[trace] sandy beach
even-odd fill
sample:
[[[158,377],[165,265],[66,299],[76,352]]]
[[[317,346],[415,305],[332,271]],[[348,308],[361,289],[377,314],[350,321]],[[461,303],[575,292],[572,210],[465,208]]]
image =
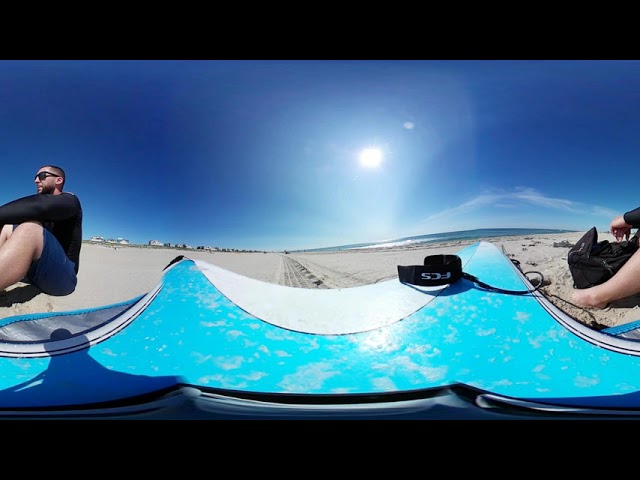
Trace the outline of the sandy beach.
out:
[[[178,255],[203,260],[240,274],[271,283],[307,288],[345,288],[370,284],[397,278],[397,265],[420,265],[426,255],[453,253],[478,240],[469,240],[384,249],[364,249],[333,252],[280,253],[272,252],[218,252],[125,246],[83,243],[78,285],[75,292],[68,296],[56,297],[44,294],[32,286],[20,283],[0,292],[0,318],[33,313],[67,311],[95,307],[124,301],[146,293],[159,283],[163,269]],[[567,263],[567,254],[571,245],[581,238],[584,232],[569,233],[500,237],[487,239],[498,246],[511,258],[519,261],[524,272],[539,271],[545,276],[542,291],[556,305],[583,323],[611,326],[623,324],[640,319],[640,295],[613,303],[605,310],[575,308],[568,303],[573,287]],[[614,240],[610,234],[602,233],[600,239]],[[531,280],[540,277],[530,275]]]

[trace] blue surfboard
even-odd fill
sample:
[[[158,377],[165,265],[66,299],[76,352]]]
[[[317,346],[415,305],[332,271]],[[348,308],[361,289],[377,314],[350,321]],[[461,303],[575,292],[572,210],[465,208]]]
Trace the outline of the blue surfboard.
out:
[[[165,269],[157,287],[145,295],[116,304],[69,312],[52,312],[12,317],[0,320],[0,416],[78,417],[135,416],[229,418],[332,418],[513,418],[543,415],[635,416],[640,413],[640,377],[633,374],[640,366],[640,345],[636,340],[638,324],[598,332],[572,318],[549,302],[510,259],[492,243],[482,241],[457,251],[465,272],[492,286],[508,290],[532,290],[528,295],[513,295],[486,289],[466,279],[438,287],[417,287],[394,279],[371,285],[341,289],[304,289],[271,284],[239,275],[203,261],[179,258]]]

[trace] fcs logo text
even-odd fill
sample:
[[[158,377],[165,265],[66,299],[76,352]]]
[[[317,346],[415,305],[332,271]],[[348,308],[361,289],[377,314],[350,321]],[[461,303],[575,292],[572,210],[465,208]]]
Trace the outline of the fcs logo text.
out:
[[[433,273],[422,273],[421,276],[423,279],[428,280],[451,279],[451,272],[447,272],[443,274],[435,272]]]

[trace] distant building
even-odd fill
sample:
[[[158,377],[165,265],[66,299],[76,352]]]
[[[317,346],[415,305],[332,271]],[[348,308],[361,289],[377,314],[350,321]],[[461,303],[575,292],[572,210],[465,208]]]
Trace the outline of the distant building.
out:
[[[130,240],[119,237],[116,239],[110,238],[105,241],[108,243],[127,244],[129,244],[129,241]]]
[[[156,240],[150,240],[148,243],[148,245],[153,246],[161,246],[165,245],[160,241]]]

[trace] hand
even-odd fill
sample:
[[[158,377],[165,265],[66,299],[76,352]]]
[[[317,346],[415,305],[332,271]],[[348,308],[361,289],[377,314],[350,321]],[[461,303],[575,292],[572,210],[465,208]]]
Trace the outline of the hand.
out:
[[[626,223],[623,216],[616,216],[612,221],[610,225],[610,231],[615,238],[619,242],[623,240],[629,240],[632,226]]]

